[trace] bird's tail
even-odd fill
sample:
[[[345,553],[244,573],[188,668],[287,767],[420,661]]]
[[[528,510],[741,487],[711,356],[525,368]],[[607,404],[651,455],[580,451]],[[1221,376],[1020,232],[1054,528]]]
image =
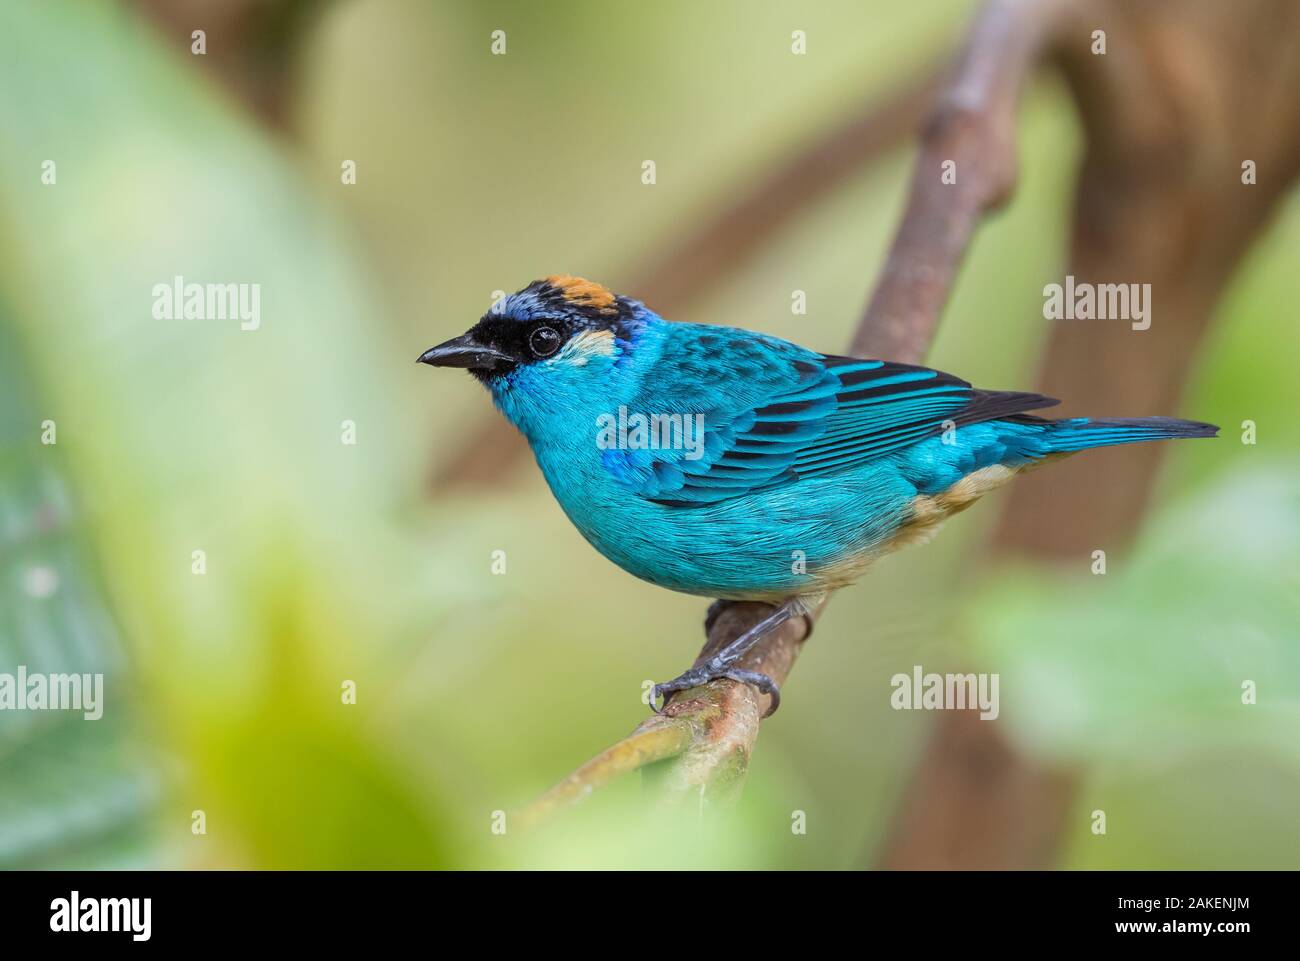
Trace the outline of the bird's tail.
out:
[[[1219,428],[1213,424],[1163,417],[1108,419],[1077,418],[1048,422],[1048,427],[1041,439],[1048,453],[1071,453],[1097,447],[1159,440],[1216,436]]]

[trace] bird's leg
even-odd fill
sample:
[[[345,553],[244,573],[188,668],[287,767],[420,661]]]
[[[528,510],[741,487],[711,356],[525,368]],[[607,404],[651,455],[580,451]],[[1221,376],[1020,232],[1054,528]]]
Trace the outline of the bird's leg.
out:
[[[655,685],[651,700],[651,708],[657,712],[662,709],[655,706],[660,696],[665,697],[664,707],[673,693],[696,687],[718,678],[727,678],[755,686],[760,692],[771,695],[771,705],[765,716],[769,716],[776,711],[780,702],[779,686],[769,677],[761,673],[734,667],[735,663],[761,640],[793,617],[807,612],[798,598],[782,603],[772,613],[718,651],[702,664],[697,665],[670,681]],[[712,606],[709,614],[716,617]]]
[[[719,599],[712,602],[706,612],[704,624],[705,636],[711,635],[712,629],[717,619],[729,606],[735,602],[727,600]]]

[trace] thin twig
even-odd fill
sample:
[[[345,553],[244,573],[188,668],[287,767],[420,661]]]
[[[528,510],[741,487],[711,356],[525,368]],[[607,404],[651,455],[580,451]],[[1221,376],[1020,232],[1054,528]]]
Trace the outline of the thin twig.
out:
[[[553,812],[578,801],[620,775],[681,754],[693,739],[690,727],[664,715],[656,715],[639,726],[637,730],[587,762],[536,800],[516,816],[515,822],[526,829],[543,820]]]

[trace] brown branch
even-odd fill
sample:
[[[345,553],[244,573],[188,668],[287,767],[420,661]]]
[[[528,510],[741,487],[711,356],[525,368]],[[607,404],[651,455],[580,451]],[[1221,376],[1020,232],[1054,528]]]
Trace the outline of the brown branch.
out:
[[[879,284],[853,339],[854,349],[865,348],[906,361],[920,360],[933,334],[975,222],[1009,196],[1015,171],[1013,114],[1020,86],[1060,9],[1059,4],[997,0],[980,12],[952,77],[928,125],[907,208]],[[769,698],[746,685],[722,679],[683,693],[670,702],[663,718],[649,718],[622,744],[637,743],[650,732],[671,726],[682,739],[682,751],[670,761],[664,782],[671,793],[698,792],[705,797],[734,797],[742,783]],[[760,643],[742,659],[739,666],[767,674],[780,684],[785,682],[818,611],[805,620],[797,618]],[[757,622],[771,609],[760,603],[728,604],[712,624],[699,664]],[[586,765],[523,814],[526,822],[533,823],[563,800],[576,800],[604,781],[608,766],[597,760]],[[944,158],[956,161],[960,189],[942,182],[940,164]],[[623,757],[625,751],[618,745],[610,750]]]

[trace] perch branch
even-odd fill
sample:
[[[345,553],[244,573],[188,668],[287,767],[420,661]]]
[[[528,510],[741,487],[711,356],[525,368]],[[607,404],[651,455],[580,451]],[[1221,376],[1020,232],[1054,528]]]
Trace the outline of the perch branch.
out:
[[[853,351],[913,362],[923,359],[976,222],[1009,197],[1015,176],[1014,113],[1020,87],[1061,8],[1060,4],[1015,0],[997,0],[982,8],[925,131],[908,205],[878,285],[852,341]],[[769,699],[748,685],[720,679],[674,697],[661,716],[647,718],[629,737],[594,759],[522,812],[524,822],[532,824],[565,803],[584,797],[613,775],[656,761],[669,795],[690,792],[722,800],[739,792]],[[758,645],[739,664],[784,684],[820,609],[805,619],[794,619]],[[757,602],[726,605],[709,626],[708,640],[696,663],[701,663],[771,611]],[[943,183],[940,163],[947,158],[956,162],[957,185]],[[648,743],[668,751],[645,749]]]
[[[544,820],[553,812],[578,801],[620,775],[681,754],[692,741],[690,729],[675,723],[666,715],[656,715],[642,724],[635,732],[594,757],[533,802],[516,821],[525,829]]]

